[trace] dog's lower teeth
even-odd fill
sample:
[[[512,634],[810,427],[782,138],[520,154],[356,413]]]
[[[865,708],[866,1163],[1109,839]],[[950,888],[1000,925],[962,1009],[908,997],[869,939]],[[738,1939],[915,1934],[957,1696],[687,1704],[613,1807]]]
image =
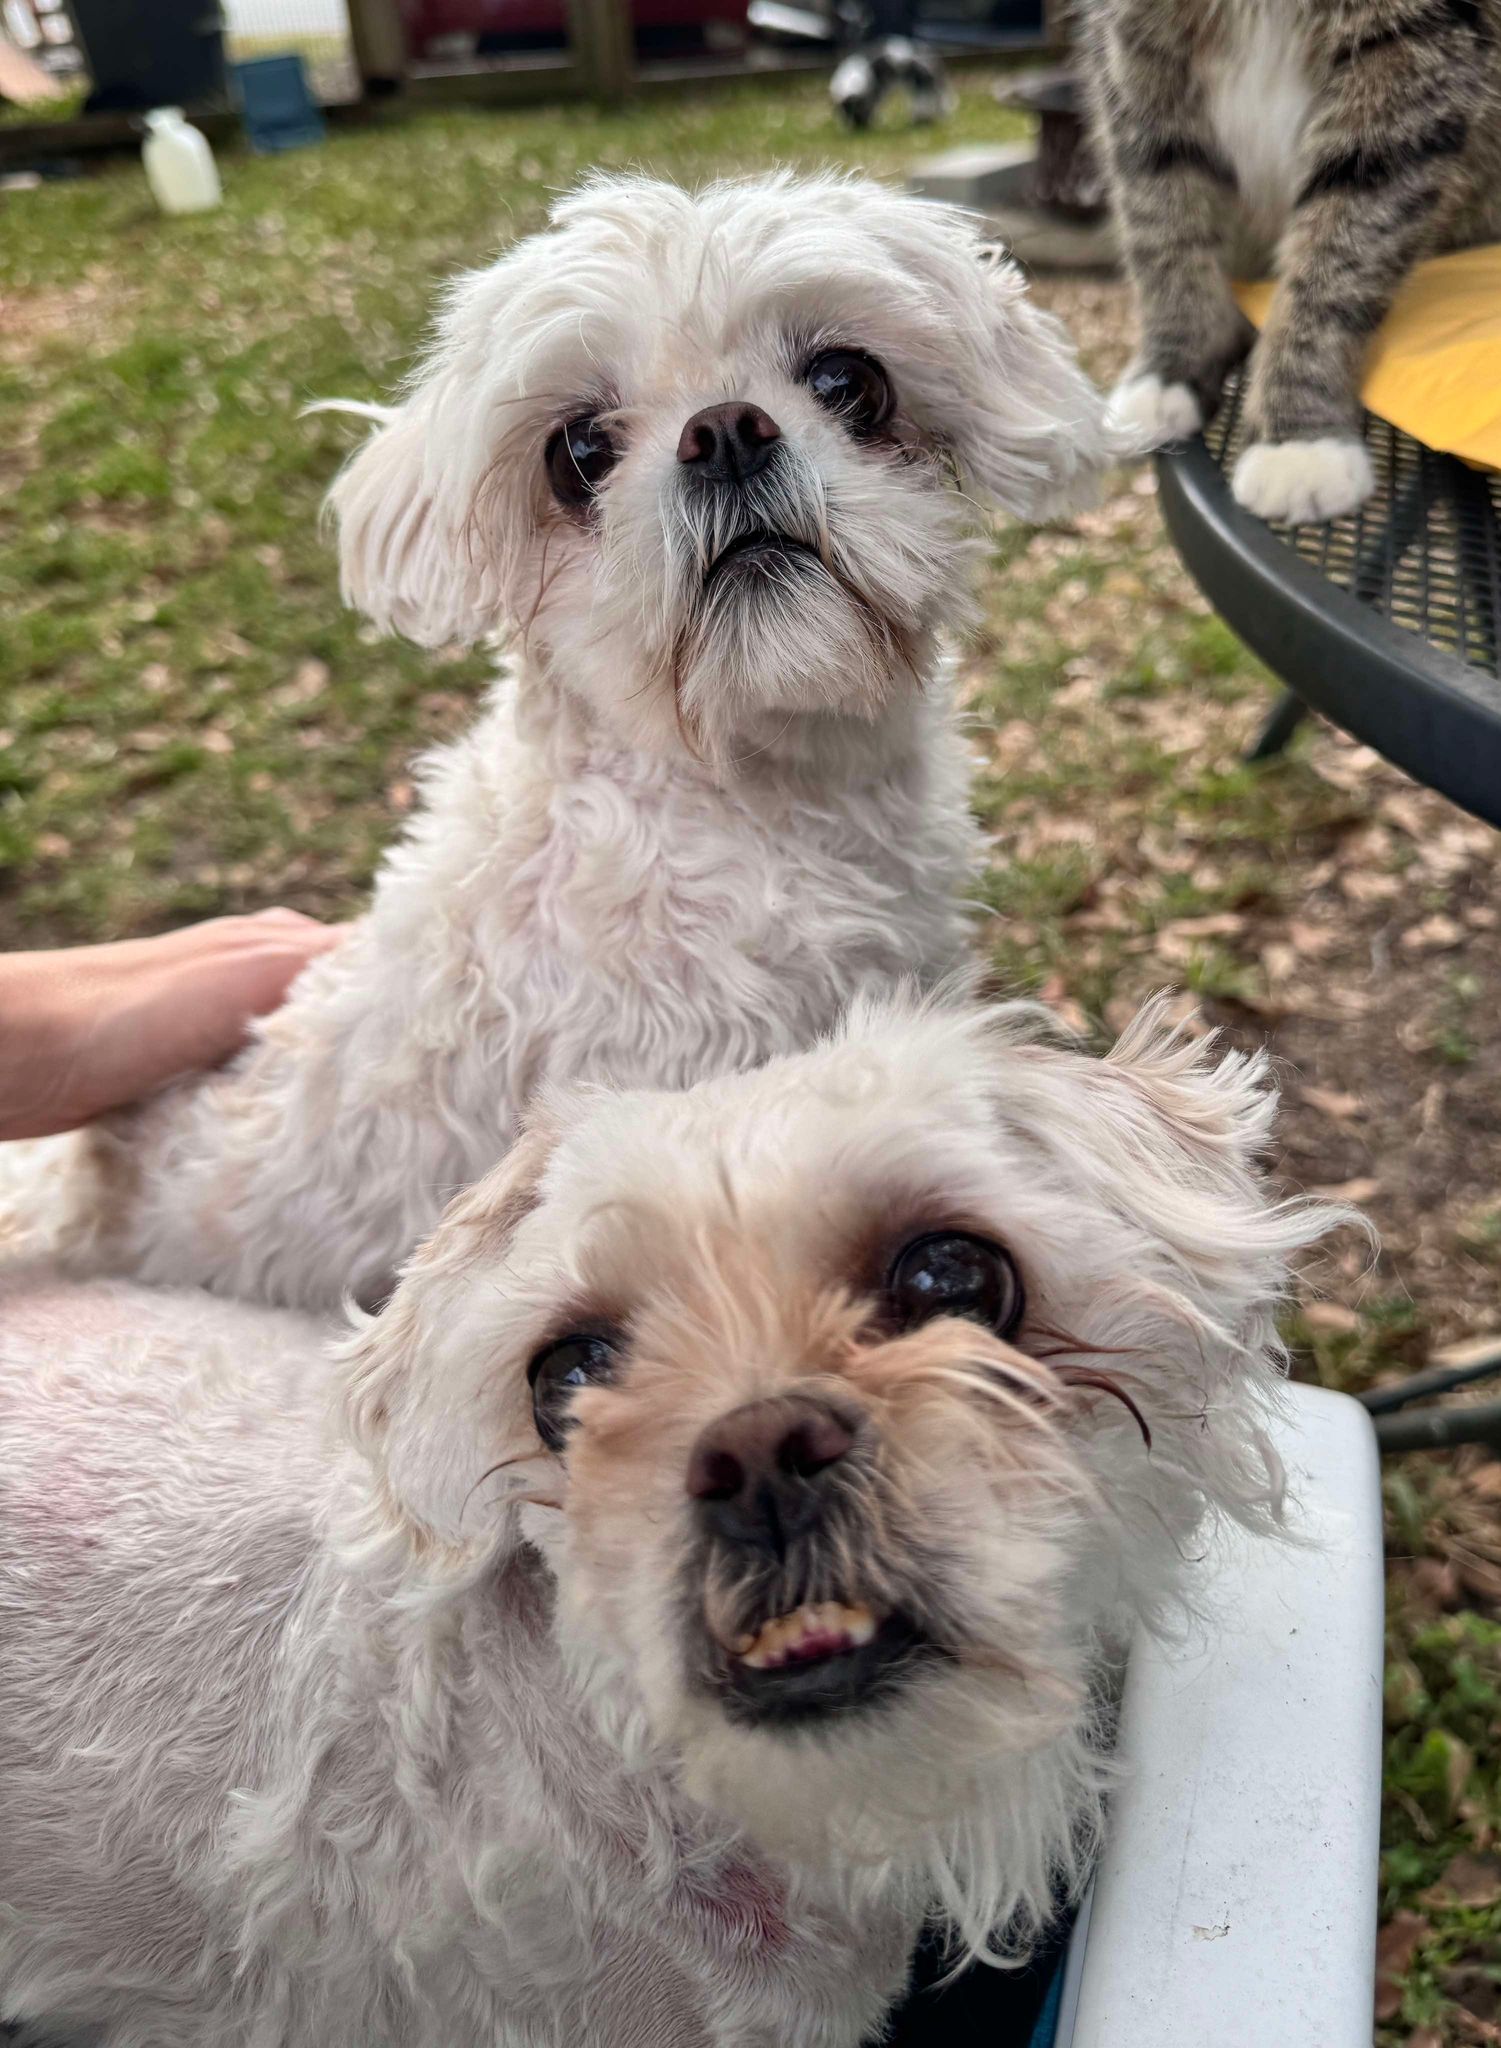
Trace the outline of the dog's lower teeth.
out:
[[[758,1670],[778,1669],[789,1664],[816,1661],[866,1645],[873,1639],[878,1625],[869,1607],[827,1602],[803,1606],[791,1614],[768,1621],[754,1636],[742,1636],[736,1643],[735,1654],[747,1667]]]

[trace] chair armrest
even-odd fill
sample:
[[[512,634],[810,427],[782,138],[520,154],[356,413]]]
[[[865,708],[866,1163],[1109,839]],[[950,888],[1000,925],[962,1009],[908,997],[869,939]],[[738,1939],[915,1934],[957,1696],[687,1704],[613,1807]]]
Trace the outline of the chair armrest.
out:
[[[1060,2048],[1370,2048],[1379,1838],[1384,1593],[1378,1459],[1369,1417],[1355,1401],[1317,1388],[1295,1387],[1274,1435],[1288,1469],[1296,1546],[1227,1532],[1214,1540],[1203,1568],[1202,1597],[1211,1619],[1192,1644],[1171,1649],[1143,1639],[1132,1648],[1124,1687],[1118,1745],[1129,1776],[1113,1800],[1106,1845],[1069,1949],[1056,2045]]]

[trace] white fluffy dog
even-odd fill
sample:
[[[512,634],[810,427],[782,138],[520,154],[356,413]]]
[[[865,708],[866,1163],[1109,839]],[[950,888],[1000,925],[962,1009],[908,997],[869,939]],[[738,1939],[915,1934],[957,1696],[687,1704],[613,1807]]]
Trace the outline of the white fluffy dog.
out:
[[[968,217],[858,180],[778,178],[687,193],[645,180],[601,180],[557,207],[552,228],[451,287],[427,360],[334,485],[346,596],[378,621],[430,644],[508,632],[512,649],[486,716],[426,767],[424,808],[384,867],[371,911],[225,1074],[193,1081],[88,1141],[71,1196],[73,1263],[301,1307],[380,1297],[447,1197],[503,1155],[528,1095],[550,1078],[674,1086],[809,1044],[858,990],[935,979],[958,959],[974,842],[938,633],[965,619],[975,493],[1029,517],[1081,493],[1109,455],[1102,406],[1057,327],[1027,302],[1017,271],[982,248]]]
[[[925,1913],[948,1914],[970,1945],[1021,1945],[1086,1852],[1104,1773],[1097,1678],[1108,1647],[1192,1597],[1193,1532],[1207,1511],[1266,1526],[1279,1488],[1258,1427],[1279,1363],[1272,1316],[1290,1252],[1319,1234],[1329,1212],[1267,1201],[1252,1165],[1273,1111],[1259,1060],[1212,1055],[1144,1018],[1102,1063],[1038,1039],[1033,1012],[867,1013],[822,1047],[679,1093],[552,1092],[505,1163],[453,1205],[388,1302],[337,1353],[331,1432],[315,1321],[205,1296],[11,1272],[0,1307],[0,2015],[101,2030],[105,2048],[849,2048],[880,2026]]]

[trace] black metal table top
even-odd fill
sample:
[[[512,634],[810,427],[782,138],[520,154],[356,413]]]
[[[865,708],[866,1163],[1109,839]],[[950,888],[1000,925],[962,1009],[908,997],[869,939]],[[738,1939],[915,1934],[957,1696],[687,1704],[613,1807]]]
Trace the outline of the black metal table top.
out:
[[[1473,470],[1368,414],[1364,432],[1378,482],[1374,495],[1355,514],[1321,525],[1294,528],[1264,522],[1233,503],[1227,478],[1243,443],[1240,385],[1235,383],[1205,436],[1157,458],[1162,505],[1170,532],[1192,575],[1235,631],[1306,702],[1417,778],[1494,825],[1501,826],[1501,475]]]

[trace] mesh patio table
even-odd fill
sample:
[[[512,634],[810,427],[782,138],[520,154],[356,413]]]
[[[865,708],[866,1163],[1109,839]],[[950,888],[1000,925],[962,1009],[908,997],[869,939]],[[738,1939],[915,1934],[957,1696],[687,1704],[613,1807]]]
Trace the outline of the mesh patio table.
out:
[[[1158,456],[1158,479],[1164,518],[1187,568],[1224,619],[1288,686],[1251,752],[1253,760],[1280,752],[1310,706],[1429,786],[1493,825],[1501,826],[1501,477],[1437,452],[1370,414],[1363,425],[1378,484],[1372,498],[1355,514],[1320,525],[1292,528],[1264,522],[1235,504],[1227,480],[1244,441],[1241,383],[1236,380],[1203,437]]]

